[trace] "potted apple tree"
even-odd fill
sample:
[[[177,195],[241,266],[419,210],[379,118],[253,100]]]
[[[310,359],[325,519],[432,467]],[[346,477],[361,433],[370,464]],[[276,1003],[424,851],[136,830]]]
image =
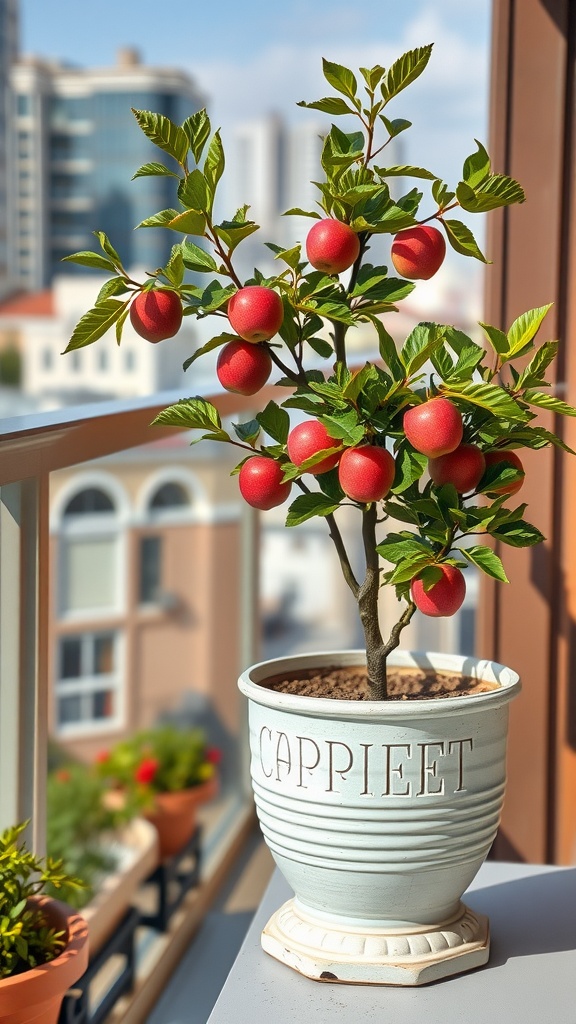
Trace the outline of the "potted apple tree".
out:
[[[287,212],[312,219],[304,247],[268,244],[279,269],[242,280],[235,269],[235,250],[256,228],[244,206],[228,220],[215,221],[214,200],[224,168],[223,144],[202,110],[178,125],[152,112],[133,111],[142,130],[161,150],[163,162],[145,164],[134,175],[171,174],[178,178],[176,207],[151,215],[140,227],[162,226],[178,234],[168,263],[139,284],[130,278],[107,236],[98,234],[103,254],[77,253],[68,259],[108,270],[112,276],[74,330],[68,351],[93,343],[115,322],[118,339],[128,315],[137,333],[152,343],[176,334],[183,316],[216,317],[220,327],[186,365],[218,348],[217,375],[225,390],[256,396],[274,371],[278,401],[269,400],[253,419],[226,430],[214,405],[200,397],[184,398],[157,416],[157,424],[200,430],[203,436],[239,448],[238,488],[246,503],[263,511],[289,501],[286,524],[290,529],[315,516],[324,518],[348,586],[356,599],[365,639],[365,650],[282,659],[251,667],[239,681],[249,699],[253,785],[263,833],[278,864],[298,896],[276,912],[262,935],[265,950],[313,979],[419,985],[487,962],[487,921],[459,902],[495,838],[503,798],[508,704],[520,687],[516,673],[503,666],[473,658],[400,651],[401,633],[417,611],[430,616],[452,615],[462,606],[467,565],[507,583],[504,566],[490,544],[494,540],[520,548],[543,540],[515,498],[525,477],[519,450],[565,444],[535,420],[540,407],[575,416],[575,410],[549,394],[545,375],[559,345],[534,341],[548,307],[531,309],[504,329],[483,323],[484,347],[452,325],[421,322],[397,348],[382,319],[423,280],[439,272],[447,243],[460,254],[486,262],[469,227],[454,215],[458,207],[473,215],[525,200],[519,183],[493,171],[482,143],[464,161],[461,180],[452,188],[424,166],[388,166],[385,146],[411,125],[388,106],[425,70],[433,48],[426,46],[405,53],[389,67],[360,68],[360,78],[343,66],[324,60],[323,71],[333,94],[303,105],[344,119],[345,129],[334,123],[324,138],[317,210]],[[338,518],[344,505],[355,510],[366,559],[358,574],[345,545]],[[377,358],[356,367],[347,345],[359,323],[373,328]],[[372,238],[391,235],[390,260],[397,276],[369,261]],[[382,587],[393,588],[399,603],[396,621],[383,624],[378,607]],[[186,269],[209,279],[206,285],[187,282]],[[397,199],[398,183],[408,179],[415,184]]]

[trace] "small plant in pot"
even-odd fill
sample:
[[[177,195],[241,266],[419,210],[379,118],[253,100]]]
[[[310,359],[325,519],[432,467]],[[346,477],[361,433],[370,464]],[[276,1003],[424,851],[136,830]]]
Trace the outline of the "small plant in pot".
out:
[[[186,364],[219,349],[216,372],[225,390],[256,396],[275,370],[278,401],[269,400],[253,419],[226,430],[214,405],[200,397],[185,398],[156,417],[157,424],[200,430],[205,438],[235,445],[243,455],[237,469],[239,492],[249,505],[264,511],[289,501],[286,524],[290,529],[315,516],[324,518],[346,582],[357,601],[366,649],[255,665],[240,678],[240,689],[249,697],[253,784],[262,829],[273,855],[298,897],[276,913],[262,935],[265,950],[310,977],[368,983],[419,984],[475,967],[488,959],[487,922],[459,902],[495,838],[503,798],[508,704],[520,687],[513,670],[475,658],[399,651],[402,633],[415,614],[454,615],[464,601],[467,565],[507,583],[504,565],[491,547],[492,540],[519,547],[538,544],[543,536],[524,516],[522,449],[565,444],[536,421],[539,408],[576,416],[576,410],[547,392],[546,371],[557,354],[557,342],[535,340],[548,306],[527,311],[506,328],[483,324],[483,346],[453,325],[421,322],[398,347],[382,321],[415,286],[440,271],[447,243],[458,253],[486,262],[469,227],[453,215],[458,206],[470,215],[525,201],[519,183],[493,171],[483,144],[464,160],[461,180],[452,188],[424,166],[388,165],[385,147],[411,124],[391,114],[389,104],[426,70],[432,46],[406,52],[389,67],[360,68],[360,75],[325,59],[323,73],[334,94],[304,105],[344,120],[345,129],[334,123],[324,138],[317,210],[288,210],[313,222],[304,243],[287,248],[268,243],[278,269],[242,280],[235,269],[235,248],[257,229],[245,207],[218,223],[212,211],[225,159],[219,133],[212,135],[205,110],[178,125],[147,111],[133,111],[140,126],[169,162],[144,164],[134,175],[175,174],[178,207],[153,214],[140,227],[160,226],[185,236],[174,245],[170,261],[141,284],[129,277],[107,236],[98,234],[103,254],[77,253],[68,259],[109,270],[113,275],[73,332],[68,351],[93,343],[115,322],[119,341],[127,315],[139,335],[151,342],[177,333],[182,315],[219,317],[222,327]],[[361,576],[354,569],[338,523],[341,508],[354,508],[366,561]],[[358,324],[373,328],[376,359],[356,367],[348,344]],[[390,261],[398,277],[369,261],[374,235],[391,235]],[[397,620],[383,628],[379,608],[383,586],[394,589],[398,602]],[[205,286],[185,282],[185,270],[209,276]],[[396,198],[407,178],[416,184]]]
[[[72,908],[45,895],[47,886],[53,886],[58,889],[65,885],[80,888],[82,883],[64,873],[61,861],[36,857],[22,843],[22,835],[26,827],[24,823],[4,831],[0,836],[0,1019],[3,1024],[26,1024],[33,1021],[39,1024],[56,1024],[64,993],[83,975],[88,963],[88,931],[86,923]]]
[[[158,829],[161,860],[178,853],[194,833],[197,808],[217,795],[218,787],[217,765],[220,761],[220,750],[207,745],[204,733],[199,729],[182,729],[167,724],[135,733],[132,737],[118,743],[109,751],[103,751],[98,758],[98,771],[109,787],[110,795],[107,804],[142,814]]]

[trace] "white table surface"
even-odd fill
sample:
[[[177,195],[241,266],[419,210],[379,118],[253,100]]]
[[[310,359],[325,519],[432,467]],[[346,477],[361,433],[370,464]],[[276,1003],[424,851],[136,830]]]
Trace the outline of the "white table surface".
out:
[[[487,966],[420,988],[405,988],[322,984],[303,977],[265,954],[260,947],[260,932],[271,914],[293,894],[277,870],[274,875],[207,1024],[403,1024],[576,1024],[576,869],[486,862],[464,898],[476,910],[489,915],[491,927],[491,956]]]

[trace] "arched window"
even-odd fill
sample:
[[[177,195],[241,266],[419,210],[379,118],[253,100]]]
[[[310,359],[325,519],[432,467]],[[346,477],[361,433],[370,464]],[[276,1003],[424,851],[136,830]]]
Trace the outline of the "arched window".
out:
[[[103,489],[96,487],[87,487],[77,493],[69,500],[64,509],[63,516],[67,516],[81,514],[89,514],[105,512],[115,512],[115,506],[109,495]]]
[[[164,484],[157,489],[152,496],[149,505],[150,509],[155,511],[189,506],[191,502],[188,490],[182,484],[172,481]]]

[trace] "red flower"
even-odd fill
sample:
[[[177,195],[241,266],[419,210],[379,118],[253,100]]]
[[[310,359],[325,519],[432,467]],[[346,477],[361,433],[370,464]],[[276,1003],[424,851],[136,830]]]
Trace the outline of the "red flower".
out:
[[[159,767],[159,761],[154,758],[144,758],[136,768],[134,775],[136,782],[143,784],[149,784],[153,782]]]
[[[61,769],[56,772],[56,778],[59,782],[66,783],[71,780],[71,776],[70,772],[66,769]]]
[[[103,750],[96,754],[95,761],[98,764],[103,764],[107,763],[110,759],[110,752],[107,750]]]
[[[206,759],[210,764],[217,765],[221,763],[222,759],[222,753],[220,749],[216,747],[207,748],[205,755]]]

